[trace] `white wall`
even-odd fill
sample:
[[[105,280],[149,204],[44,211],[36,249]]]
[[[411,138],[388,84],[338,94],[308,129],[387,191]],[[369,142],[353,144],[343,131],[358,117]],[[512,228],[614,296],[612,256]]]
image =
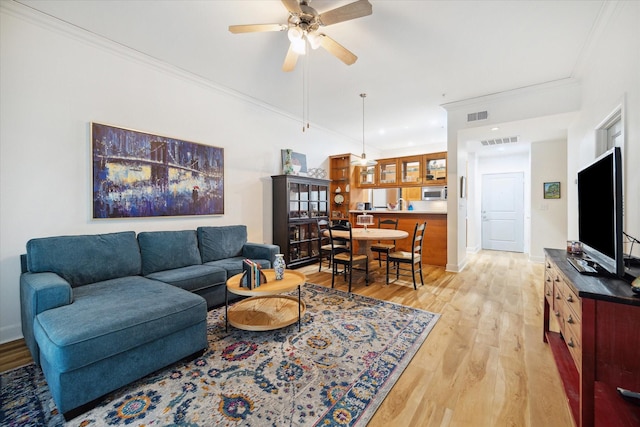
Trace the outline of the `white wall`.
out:
[[[595,158],[595,128],[613,111],[619,106],[623,106],[625,132],[623,156],[624,160],[624,203],[625,207],[624,230],[636,238],[640,238],[640,24],[640,2],[620,2],[607,18],[608,22],[606,30],[592,47],[589,55],[582,68],[582,109],[578,120],[569,128],[568,139],[568,168],[569,193],[568,208],[568,234],[573,239],[578,235],[577,214],[577,187],[575,183],[577,171]],[[640,256],[640,249],[637,244],[634,248],[634,255]],[[629,245],[625,245],[625,251],[629,251]]]
[[[189,229],[202,225],[247,224],[250,241],[271,242],[271,175],[280,174],[280,149],[287,147],[306,154],[308,167],[328,167],[327,155],[360,151],[359,144],[314,126],[303,135],[299,120],[257,104],[249,98],[212,85],[197,78],[11,3],[2,1],[0,13],[0,193],[0,343],[21,337],[19,299],[20,254],[25,253],[25,244],[30,238],[66,234],[89,234],[102,232]],[[89,134],[92,121],[134,129],[225,148],[225,214],[221,216],[126,220],[92,220],[90,145]]]
[[[530,204],[531,217],[530,230],[531,241],[530,248],[530,260],[537,262],[544,262],[544,248],[564,248],[567,240],[567,206],[568,194],[567,190],[570,185],[567,181],[567,145],[566,140],[536,142],[531,145],[531,181]],[[543,187],[545,182],[560,182],[561,199],[543,199]]]

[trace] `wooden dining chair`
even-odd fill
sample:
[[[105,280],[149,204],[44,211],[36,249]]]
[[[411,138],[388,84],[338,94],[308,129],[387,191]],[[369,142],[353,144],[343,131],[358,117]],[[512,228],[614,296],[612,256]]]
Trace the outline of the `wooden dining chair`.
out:
[[[396,241],[394,239],[391,244],[389,241],[380,241],[371,244],[371,251],[377,253],[377,258],[379,262],[379,267],[382,267],[381,260],[382,262],[381,256],[384,252],[386,258],[388,258],[389,253],[395,249],[396,245]],[[385,228],[397,230],[398,224],[398,219],[386,219],[382,220],[378,217],[378,228]]]
[[[397,251],[391,252],[387,255],[386,274],[386,284],[389,284],[389,275],[390,269],[389,265],[393,264],[396,271],[396,280],[398,280],[402,270],[402,275],[411,275],[413,282],[414,289],[417,290],[415,274],[419,273],[422,286],[424,286],[424,282],[422,272],[422,251],[424,234],[426,227],[426,221],[422,223],[416,223],[413,235],[412,247],[410,252],[402,251]],[[404,264],[410,264],[411,268],[401,266]]]
[[[318,219],[317,222],[318,236],[319,272],[323,271],[322,270],[323,262],[327,261],[329,269],[331,268],[332,262],[332,248],[329,235],[325,234],[329,227],[330,222],[326,219]],[[342,243],[336,242],[336,245],[340,247],[346,247],[346,242],[344,239]]]
[[[329,221],[326,219],[317,219],[318,241],[318,249],[319,267],[318,271],[321,272],[323,263],[327,259],[329,268],[331,267],[331,245],[329,236],[327,236],[323,233],[328,229],[329,225]]]
[[[350,294],[352,285],[353,270],[365,271],[365,282],[368,287],[369,272],[368,271],[368,256],[365,254],[353,254],[353,247],[352,230],[350,226],[339,224],[329,226],[329,232],[332,249],[332,287],[333,289],[336,275],[343,274],[345,282],[348,274],[349,277],[349,286],[348,291]],[[344,245],[345,238],[334,236],[334,231],[348,231],[348,239]],[[341,265],[343,266],[342,272],[337,267]],[[360,265],[364,263],[364,268]]]

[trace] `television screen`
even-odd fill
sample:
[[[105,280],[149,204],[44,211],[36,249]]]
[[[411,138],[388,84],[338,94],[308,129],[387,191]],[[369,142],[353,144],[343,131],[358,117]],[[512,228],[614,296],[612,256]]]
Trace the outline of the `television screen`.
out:
[[[622,238],[623,234],[622,215],[622,166],[620,149],[617,147],[608,151],[578,173],[578,213],[579,239],[583,244],[586,254],[607,271],[618,276],[624,276],[623,249]]]

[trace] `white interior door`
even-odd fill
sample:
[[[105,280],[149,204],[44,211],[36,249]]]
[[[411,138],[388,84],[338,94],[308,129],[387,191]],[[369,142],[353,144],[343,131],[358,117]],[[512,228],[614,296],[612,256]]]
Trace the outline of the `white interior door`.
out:
[[[518,252],[524,252],[524,173],[503,173],[501,174],[489,174],[483,175],[482,182],[482,248],[485,249]]]

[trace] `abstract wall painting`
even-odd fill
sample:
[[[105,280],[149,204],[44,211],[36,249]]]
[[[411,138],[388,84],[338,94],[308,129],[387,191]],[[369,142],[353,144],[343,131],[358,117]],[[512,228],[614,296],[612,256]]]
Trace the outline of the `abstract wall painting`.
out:
[[[218,215],[224,214],[224,152],[222,148],[96,123],[91,123],[93,175],[93,219],[110,218],[165,217],[173,216]]]

